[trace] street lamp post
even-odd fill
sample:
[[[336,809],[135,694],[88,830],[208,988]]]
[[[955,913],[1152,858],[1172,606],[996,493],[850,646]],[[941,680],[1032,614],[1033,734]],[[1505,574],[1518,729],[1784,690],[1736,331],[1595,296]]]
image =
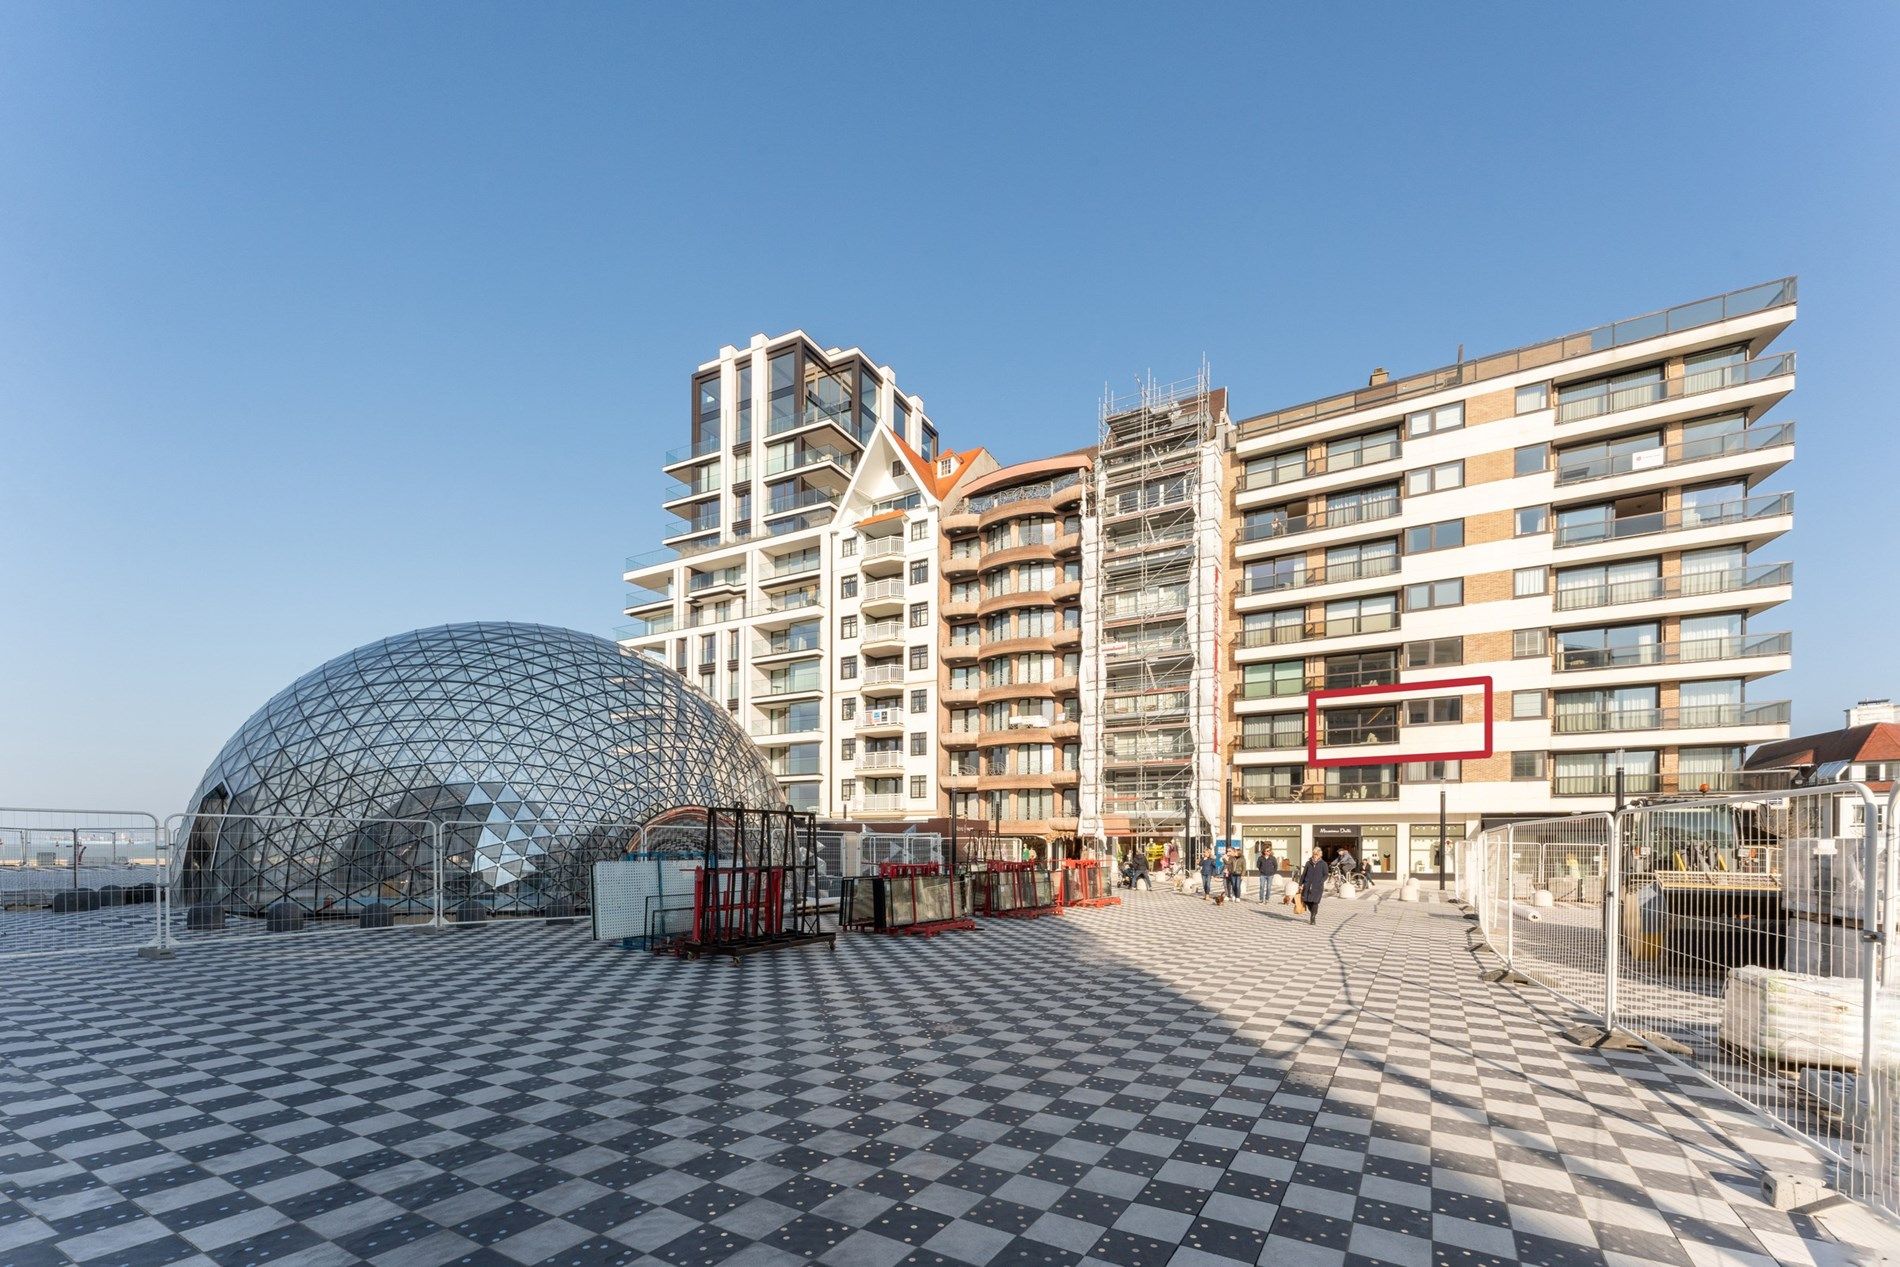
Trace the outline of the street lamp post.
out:
[[[1437,844],[1438,888],[1442,893],[1446,887],[1447,815],[1446,805],[1447,797],[1446,788],[1441,784],[1438,800],[1438,823]]]

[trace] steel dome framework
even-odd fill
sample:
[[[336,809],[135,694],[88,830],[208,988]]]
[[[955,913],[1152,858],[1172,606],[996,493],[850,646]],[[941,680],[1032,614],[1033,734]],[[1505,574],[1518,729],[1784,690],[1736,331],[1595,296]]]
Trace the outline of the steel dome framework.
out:
[[[286,901],[311,914],[354,914],[374,902],[419,912],[433,897],[438,875],[446,900],[504,912],[542,911],[584,902],[590,863],[625,851],[648,820],[681,806],[704,804],[776,809],[786,804],[761,755],[734,720],[668,669],[602,638],[566,629],[514,623],[468,623],[413,631],[358,648],[307,673],[261,707],[218,754],[194,795],[179,833],[181,897],[259,911]]]

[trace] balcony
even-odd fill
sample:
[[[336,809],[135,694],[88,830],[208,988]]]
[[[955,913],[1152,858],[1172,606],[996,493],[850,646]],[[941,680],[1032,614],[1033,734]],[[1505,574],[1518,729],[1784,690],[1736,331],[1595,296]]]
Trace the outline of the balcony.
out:
[[[1687,640],[1652,641],[1628,646],[1558,650],[1553,657],[1553,669],[1558,672],[1568,672],[1666,665],[1715,664],[1742,659],[1791,655],[1792,633],[1775,632]]]
[[[784,676],[752,679],[750,697],[755,702],[819,694],[824,689],[820,679],[816,673],[799,676]]]
[[[974,747],[979,741],[979,730],[967,727],[950,727],[940,732],[940,742],[947,748],[959,748]]]
[[[761,585],[812,575],[822,568],[822,560],[817,551],[810,551],[788,556],[773,563],[761,573]]]
[[[1552,720],[1552,734],[1588,734],[1787,725],[1791,714],[1791,705],[1787,700],[1747,704],[1726,704],[1680,707],[1564,711],[1561,706]]]
[[[1557,456],[1555,484],[1560,487],[1590,482],[1626,474],[1669,468],[1793,445],[1795,429],[1793,421],[1772,425],[1755,426],[1707,439],[1631,452],[1580,457]]]
[[[873,579],[861,581],[860,606],[866,614],[886,614],[904,609],[907,594],[904,578],[899,576]]]
[[[841,435],[855,443],[856,439],[851,414],[851,407],[847,402],[833,405],[808,404],[796,412],[769,420],[766,435],[779,436],[810,427],[829,425],[837,430]]]
[[[1695,572],[1626,581],[1573,585],[1558,584],[1553,600],[1554,610],[1567,611],[1789,586],[1792,582],[1792,564],[1784,562],[1705,572]]]
[[[767,458],[763,477],[768,480],[799,473],[828,471],[839,477],[847,478],[855,470],[858,454],[828,446],[804,446],[790,453],[773,454]]]
[[[1295,804],[1325,802],[1392,801],[1398,799],[1400,785],[1394,780],[1363,783],[1348,783],[1329,780],[1315,783],[1289,783],[1279,782],[1251,785],[1243,783],[1235,787],[1234,803],[1244,805]]]
[[[663,455],[663,466],[667,468],[695,461],[716,453],[720,450],[721,445],[719,437],[713,436],[686,446],[667,450]]]
[[[906,672],[902,664],[880,664],[865,666],[861,682],[866,687],[874,687],[903,682]]]
[[[1566,397],[1560,387],[1556,404],[1556,419],[1560,424],[1576,422],[1683,398],[1749,385],[1794,374],[1796,354],[1791,351],[1718,368],[1692,372],[1681,378],[1631,384],[1585,395]]]
[[[905,626],[900,620],[865,622],[860,637],[860,649],[867,654],[886,653],[903,650],[905,646]]]
[[[1788,277],[1516,349],[1341,394],[1240,422],[1236,427],[1238,438],[1244,441],[1292,428],[1533,369],[1735,319],[1797,303],[1796,279]]]
[[[672,613],[663,613],[643,618],[637,618],[630,622],[617,627],[614,632],[617,641],[626,641],[670,633],[676,629],[676,619]]]
[[[862,541],[860,553],[860,569],[868,575],[875,573],[885,575],[903,571],[906,542],[902,537],[893,535],[867,538]]]
[[[1793,493],[1781,493],[1759,495],[1723,502],[1579,523],[1557,525],[1554,534],[1554,545],[1561,548],[1674,531],[1684,531],[1780,517],[1792,514]]]
[[[688,594],[698,594],[721,589],[739,589],[745,587],[746,573],[744,566],[734,566],[710,572],[690,574],[686,586]]]
[[[1665,773],[1625,771],[1623,792],[1628,796],[1686,796],[1721,793],[1780,790],[1789,786],[1789,772],[1778,770],[1721,770]],[[1617,792],[1615,775],[1612,771],[1578,775],[1554,775],[1551,780],[1552,796],[1588,796],[1611,797]]]
[[[1258,564],[1244,572],[1235,590],[1237,596],[1258,596],[1323,585],[1373,579],[1396,574],[1400,570],[1401,558],[1396,552],[1334,565],[1311,566],[1301,563],[1291,567],[1256,571]]]
[[[764,515],[768,519],[821,505],[835,507],[838,493],[821,489],[803,489],[795,492],[776,494],[771,497],[765,508]]]
[[[973,546],[969,548],[955,547],[945,557],[943,567],[946,576],[965,576],[974,574],[980,566],[980,551]]]
[[[715,505],[697,513],[685,514],[676,511],[671,513],[678,515],[682,522],[673,530],[666,534],[665,540],[672,541],[680,538],[718,531],[721,523],[719,507]]]
[[[905,754],[897,749],[887,751],[860,751],[855,760],[856,769],[861,770],[900,769],[904,767]]]
[[[902,793],[867,793],[859,798],[855,804],[856,812],[866,816],[900,814],[906,811],[907,803]],[[921,797],[916,803],[920,813],[929,803]]]
[[[943,657],[946,663],[970,663],[975,661],[979,655],[980,645],[977,638],[953,638],[944,644]]]
[[[669,589],[658,589],[642,586],[633,586],[627,591],[623,605],[623,611],[627,614],[631,615],[643,608],[661,605],[670,605],[673,599]]]
[[[1296,462],[1278,464],[1250,475],[1244,471],[1237,485],[1240,492],[1249,492],[1291,483],[1297,480],[1346,471],[1397,459],[1402,453],[1401,441],[1395,436],[1388,440],[1336,454],[1304,458]]]
[[[1280,517],[1244,525],[1241,537],[1242,544],[1250,544],[1283,538],[1327,529],[1382,521],[1400,515],[1400,498],[1394,495],[1360,503],[1351,503],[1307,514]]]
[[[1234,649],[1242,650],[1285,645],[1311,640],[1396,631],[1400,626],[1399,613],[1394,611],[1366,613],[1352,617],[1341,617],[1328,620],[1296,622],[1242,630],[1233,641]]]
[[[978,613],[979,601],[973,598],[951,598],[943,604],[942,613],[945,618],[972,618]]]
[[[822,723],[814,718],[811,725],[803,727],[795,726],[783,718],[769,718],[752,722],[749,728],[750,735],[757,740],[767,740],[790,736],[816,736],[820,734]]]
[[[973,685],[965,686],[951,685],[942,690],[942,702],[946,705],[964,705],[977,703],[979,696],[979,688]]]
[[[710,473],[710,478],[696,479],[691,481],[669,480],[662,487],[663,508],[673,510],[676,505],[718,495],[722,487],[718,477],[718,467],[703,468]]]
[[[1306,741],[1303,731],[1296,733],[1271,732],[1267,733],[1249,733],[1243,731],[1236,746],[1238,752],[1282,751],[1304,749]]]
[[[884,708],[880,709],[867,709],[855,728],[857,735],[899,734],[904,731],[906,723],[903,711],[897,708]]]
[[[752,657],[755,662],[770,658],[820,654],[821,650],[818,636],[814,633],[795,636],[779,636],[754,639],[752,643]]]

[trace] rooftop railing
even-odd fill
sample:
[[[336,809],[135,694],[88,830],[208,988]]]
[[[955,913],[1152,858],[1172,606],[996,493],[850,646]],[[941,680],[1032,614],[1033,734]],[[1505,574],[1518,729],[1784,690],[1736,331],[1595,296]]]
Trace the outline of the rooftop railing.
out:
[[[1078,473],[1071,473],[1051,479],[961,499],[950,513],[982,513],[997,506],[1028,500],[1042,500],[1052,498],[1057,493],[1082,483],[1083,477]]]
[[[1519,372],[1741,317],[1796,302],[1796,278],[1788,277],[1577,333],[1306,403],[1240,422],[1235,429],[1242,440],[1294,427]]]

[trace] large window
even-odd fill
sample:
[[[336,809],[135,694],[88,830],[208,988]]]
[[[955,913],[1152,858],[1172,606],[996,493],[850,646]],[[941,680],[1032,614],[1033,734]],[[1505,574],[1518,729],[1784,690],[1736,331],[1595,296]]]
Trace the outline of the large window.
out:
[[[1464,422],[1463,402],[1455,402],[1432,409],[1413,412],[1406,416],[1406,431],[1408,436],[1418,437],[1461,428]]]
[[[768,430],[770,434],[777,434],[796,425],[798,413],[798,381],[797,354],[795,350],[787,350],[771,357],[769,361],[769,413]]]
[[[1405,530],[1405,551],[1409,555],[1463,546],[1464,540],[1464,524],[1462,519],[1454,519],[1433,524],[1410,527]]]

